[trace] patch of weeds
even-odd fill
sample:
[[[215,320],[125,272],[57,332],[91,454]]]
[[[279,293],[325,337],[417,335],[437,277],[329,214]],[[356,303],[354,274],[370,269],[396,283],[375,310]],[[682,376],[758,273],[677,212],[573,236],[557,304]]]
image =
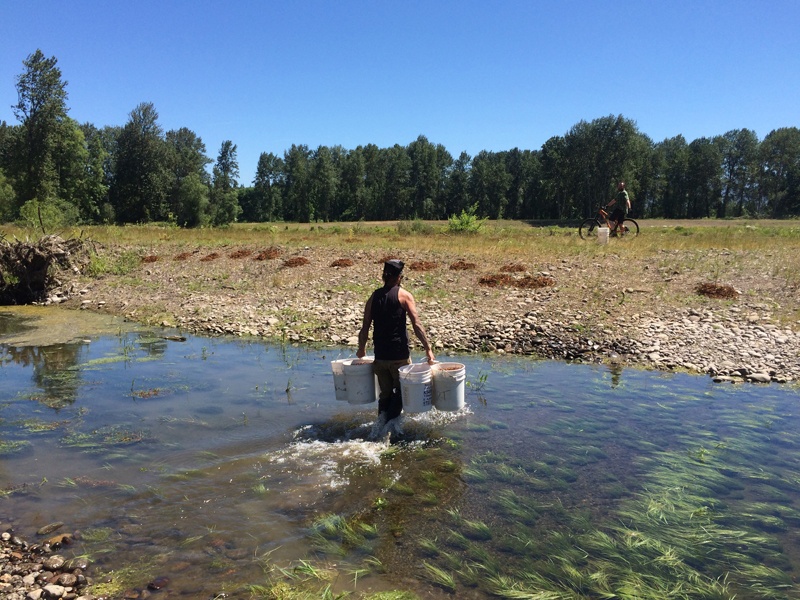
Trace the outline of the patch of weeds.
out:
[[[111,528],[105,527],[99,527],[97,528],[89,528],[81,531],[81,539],[87,543],[100,543],[108,541],[115,531]]]
[[[149,439],[145,432],[126,429],[120,426],[115,425],[97,429],[87,433],[81,432],[71,432],[64,436],[61,441],[62,445],[82,449],[86,451],[98,451],[107,446],[129,445],[143,442]]]
[[[108,256],[95,253],[90,257],[90,261],[85,270],[86,274],[92,277],[100,277],[107,274],[112,275],[124,275],[129,273],[138,268],[141,263],[141,258],[136,252],[128,251],[115,256]]]
[[[143,581],[148,581],[154,577],[157,564],[155,557],[147,557],[133,564],[123,565],[104,574],[100,569],[96,572],[94,580],[99,582],[90,587],[91,594],[96,597],[121,598],[125,597],[125,591],[134,588]]]
[[[73,403],[74,399],[56,396],[49,394],[41,395],[35,394],[31,394],[27,396],[28,399],[39,403],[49,408],[59,410],[68,407]]]
[[[30,442],[23,440],[18,440],[14,441],[8,440],[0,440],[0,456],[10,456],[17,454],[31,446]]]
[[[455,592],[456,584],[454,577],[448,572],[441,568],[424,560],[423,565],[425,569],[425,576],[430,582],[451,592]]]
[[[397,223],[396,230],[397,234],[402,235],[420,234],[427,235],[434,233],[435,229],[433,225],[417,218],[411,221],[401,221]]]
[[[468,431],[475,432],[486,432],[491,431],[491,427],[487,424],[477,423],[469,423],[466,428]]]
[[[481,521],[474,521],[465,519],[462,524],[462,528],[466,537],[475,540],[488,540],[492,539],[492,534],[489,526]]]
[[[68,424],[70,421],[60,421],[48,422],[40,419],[33,418],[22,421],[18,424],[29,433],[41,433],[50,432],[60,428]]]
[[[391,487],[391,491],[398,494],[406,496],[413,496],[415,493],[414,489],[410,486],[406,484],[398,482]]]
[[[142,399],[146,399],[155,397],[159,395],[163,391],[158,388],[152,388],[150,389],[132,391],[131,395]]]

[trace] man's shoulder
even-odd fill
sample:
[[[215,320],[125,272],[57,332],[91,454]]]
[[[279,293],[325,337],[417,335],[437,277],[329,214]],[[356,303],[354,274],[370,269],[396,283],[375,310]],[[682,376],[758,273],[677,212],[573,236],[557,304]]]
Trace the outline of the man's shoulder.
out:
[[[409,291],[402,287],[400,287],[398,293],[398,298],[401,300],[409,300],[414,301],[414,299],[413,294]]]

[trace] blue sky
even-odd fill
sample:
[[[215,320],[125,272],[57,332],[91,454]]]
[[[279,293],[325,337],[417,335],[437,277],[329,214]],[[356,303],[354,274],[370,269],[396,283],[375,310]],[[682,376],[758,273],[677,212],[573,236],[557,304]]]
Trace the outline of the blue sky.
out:
[[[457,157],[463,150],[473,155],[482,150],[537,149],[550,137],[567,133],[579,121],[620,114],[636,122],[640,131],[656,141],[682,134],[688,141],[741,128],[753,129],[761,139],[775,128],[800,125],[800,0],[591,1],[587,0],[473,1],[299,1],[295,2],[176,0],[94,1],[72,0],[0,0],[0,120],[17,124],[11,107],[17,100],[15,84],[25,58],[39,47],[47,57],[54,55],[68,85],[70,116],[80,122],[122,126],[139,102],[153,102],[164,130],[188,127],[205,141],[208,156],[215,160],[224,139],[237,145],[242,185],[251,185],[260,152],[281,154],[293,144],[341,145],[348,149],[370,143],[383,147],[408,144],[422,134]]]

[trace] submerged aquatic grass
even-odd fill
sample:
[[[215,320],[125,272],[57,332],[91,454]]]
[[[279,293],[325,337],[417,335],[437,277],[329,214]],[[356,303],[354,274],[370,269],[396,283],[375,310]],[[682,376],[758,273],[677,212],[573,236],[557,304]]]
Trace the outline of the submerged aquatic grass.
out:
[[[387,447],[361,437],[373,415],[321,417],[325,406],[280,397],[281,409],[295,410],[338,425],[314,427],[296,453],[266,464],[276,439],[260,440],[270,419],[264,394],[231,392],[232,416],[198,394],[189,394],[167,403],[160,392],[149,402],[137,402],[135,420],[128,411],[115,430],[102,422],[94,405],[55,433],[36,432],[36,449],[49,441],[65,453],[79,454],[80,469],[93,463],[116,481],[134,481],[128,489],[110,479],[94,492],[93,483],[68,470],[43,485],[22,490],[38,503],[50,492],[88,507],[102,497],[129,511],[131,523],[162,509],[187,513],[204,501],[202,524],[182,519],[180,527],[147,533],[147,523],[136,523],[136,540],[151,536],[156,547],[172,547],[175,556],[194,556],[211,582],[216,579],[227,594],[248,592],[230,580],[246,581],[254,597],[275,598],[379,597],[366,591],[375,583],[384,588],[393,576],[424,597],[519,598],[679,598],[796,598],[791,579],[797,574],[795,532],[800,522],[800,438],[797,411],[791,401],[779,406],[765,387],[762,398],[741,403],[742,390],[684,383],[634,374],[605,396],[598,389],[609,383],[581,368],[558,378],[558,387],[545,383],[553,377],[535,374],[542,387],[503,386],[502,375],[495,377],[483,403],[468,415],[442,423],[409,417],[405,440]],[[271,511],[280,516],[284,558],[257,582],[246,570],[254,555],[277,544],[270,536]],[[115,525],[110,535],[91,540],[93,554],[130,551],[129,534]],[[183,428],[223,440],[207,452],[173,439]],[[114,393],[130,406],[130,380],[149,382],[142,389],[177,389],[135,372]],[[231,426],[244,414],[261,431],[256,439]],[[471,430],[471,424],[495,423],[500,418],[508,429]],[[236,529],[240,516],[246,515],[246,536]],[[49,412],[44,404],[20,401],[15,402]],[[572,386],[574,373],[587,381]]]

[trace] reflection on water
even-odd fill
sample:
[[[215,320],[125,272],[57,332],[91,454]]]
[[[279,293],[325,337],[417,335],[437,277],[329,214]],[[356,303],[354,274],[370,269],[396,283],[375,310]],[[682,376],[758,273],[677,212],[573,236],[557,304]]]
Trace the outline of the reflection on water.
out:
[[[432,412],[403,418],[400,442],[392,443],[373,428],[376,406],[358,407],[335,401],[329,360],[349,355],[342,349],[320,351],[243,341],[196,338],[173,342],[161,331],[118,330],[45,346],[2,346],[0,365],[0,520],[31,540],[40,526],[62,520],[82,538],[61,552],[91,555],[96,573],[134,564],[125,587],[143,589],[152,578],[168,577],[170,590],[191,597],[267,597],[289,589],[322,598],[321,591],[370,593],[397,588],[428,598],[603,598],[794,598],[800,546],[800,439],[796,388],[717,386],[705,378],[546,362],[458,357],[467,367],[467,408],[456,413]],[[20,332],[19,324],[7,319],[0,342]]]

